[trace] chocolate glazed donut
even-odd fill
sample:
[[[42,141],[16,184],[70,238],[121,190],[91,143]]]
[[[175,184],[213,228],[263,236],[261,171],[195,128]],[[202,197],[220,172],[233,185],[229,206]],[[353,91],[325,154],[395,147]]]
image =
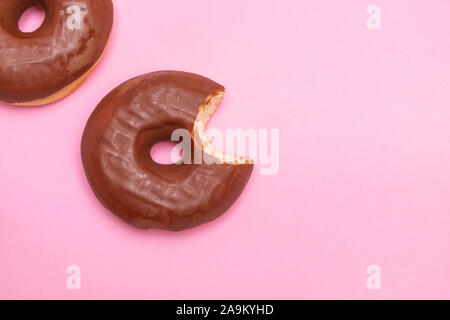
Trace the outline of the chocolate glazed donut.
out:
[[[113,19],[113,6],[111,0],[0,0],[0,101],[15,105],[30,106],[37,106],[55,102],[76,90],[100,61],[108,41],[112,27]],[[25,10],[33,6],[41,6],[47,13],[42,25],[35,31],[30,33],[24,33],[19,30],[18,21]]]
[[[195,74],[176,71],[161,71],[134,78],[120,85],[105,97],[96,108],[88,121],[84,131],[81,147],[82,160],[87,178],[96,196],[107,209],[131,225],[144,229],[154,228],[178,231],[197,226],[221,216],[237,199],[247,183],[253,168],[253,162],[247,158],[235,158],[216,151],[208,141],[196,142],[196,135],[204,140],[204,129],[208,120],[223,97],[224,87],[211,80]],[[171,139],[172,132],[180,127],[189,130],[193,149],[200,148],[216,161],[212,164],[202,163],[158,164],[150,156],[150,148],[159,142]],[[194,152],[184,156],[193,157]]]

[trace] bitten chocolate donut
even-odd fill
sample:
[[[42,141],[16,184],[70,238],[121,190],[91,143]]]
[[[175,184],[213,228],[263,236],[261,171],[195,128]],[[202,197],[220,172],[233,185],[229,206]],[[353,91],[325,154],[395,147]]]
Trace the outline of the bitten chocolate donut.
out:
[[[237,199],[247,183],[254,165],[249,158],[237,158],[217,152],[205,138],[204,129],[208,120],[223,97],[224,87],[211,80],[195,74],[176,71],[160,71],[135,78],[123,83],[106,96],[95,109],[85,127],[81,147],[82,160],[87,178],[96,196],[107,209],[131,225],[144,229],[164,229],[172,231],[178,231],[197,226],[221,216]],[[182,157],[193,157],[200,147],[214,162],[209,161],[195,164],[192,158],[179,164],[159,164],[152,159],[150,153],[152,146],[161,141],[170,140],[173,131],[180,128],[188,130],[194,151]]]
[[[99,62],[103,54],[109,38],[113,22],[113,6],[111,0],[0,0],[0,101],[15,105],[30,106],[38,106],[55,102],[76,90],[88,76]],[[36,31],[29,33],[24,33],[19,30],[18,22],[23,13],[32,6],[41,6],[45,11],[46,15],[42,25]]]

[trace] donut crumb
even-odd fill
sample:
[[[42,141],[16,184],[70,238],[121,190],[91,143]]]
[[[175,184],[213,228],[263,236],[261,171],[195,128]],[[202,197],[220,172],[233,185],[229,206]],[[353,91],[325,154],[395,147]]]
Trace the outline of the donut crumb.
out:
[[[241,165],[245,165],[254,164],[253,160],[248,157],[241,156],[239,157],[230,154],[226,154],[216,149],[210,141],[206,133],[206,129],[207,123],[218,107],[219,103],[224,99],[224,91],[217,91],[208,96],[204,103],[199,106],[199,110],[196,117],[192,134],[192,137],[195,145],[200,146],[203,152],[217,160],[215,163]]]

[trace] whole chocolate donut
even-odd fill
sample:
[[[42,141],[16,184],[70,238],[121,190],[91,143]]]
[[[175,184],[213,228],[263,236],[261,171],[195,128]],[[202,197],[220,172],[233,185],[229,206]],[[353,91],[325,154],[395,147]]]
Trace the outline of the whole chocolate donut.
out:
[[[0,0],[0,101],[16,105],[31,106],[37,106],[55,102],[76,90],[87,77],[101,59],[109,38],[113,22],[113,6],[111,0]],[[41,6],[45,11],[46,15],[42,25],[36,31],[29,33],[24,33],[19,30],[18,22],[25,10],[33,6]]]
[[[142,229],[156,228],[177,231],[197,226],[219,217],[235,202],[247,183],[253,168],[253,163],[248,158],[236,158],[224,155],[214,149],[209,142],[203,140],[199,143],[197,137],[204,139],[204,130],[206,123],[222,98],[224,87],[204,77],[195,74],[176,71],[160,71],[134,78],[120,85],[105,97],[96,108],[88,121],[84,131],[81,147],[82,160],[88,180],[96,196],[107,209],[128,223]],[[171,139],[172,132],[180,127],[190,131],[193,149],[200,148],[216,161],[197,164],[192,161],[184,161],[180,164],[158,164],[151,158],[150,150],[156,143]],[[193,157],[195,150],[189,154],[182,157]]]

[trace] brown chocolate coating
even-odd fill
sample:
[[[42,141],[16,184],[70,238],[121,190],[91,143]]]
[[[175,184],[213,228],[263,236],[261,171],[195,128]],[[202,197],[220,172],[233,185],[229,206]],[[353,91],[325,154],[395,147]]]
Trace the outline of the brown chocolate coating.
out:
[[[197,226],[219,217],[235,202],[244,188],[252,172],[253,164],[238,165],[226,164],[159,164],[152,160],[150,153],[151,147],[161,141],[170,140],[173,130],[183,128],[192,132],[195,119],[201,105],[213,94],[225,90],[222,86],[204,77],[194,74],[176,71],[160,71],[134,78],[120,85],[105,97],[96,108],[89,119],[83,135],[81,149],[83,165],[89,182],[97,197],[107,209],[128,223],[142,229],[156,228],[177,231]]]
[[[107,44],[112,27],[113,19],[113,6],[111,0],[0,0],[0,100],[9,103],[24,103],[45,98],[58,92],[90,71],[100,59]],[[19,30],[18,22],[24,11],[33,6],[42,6],[47,13],[44,22],[36,31],[29,33],[24,33]]]

